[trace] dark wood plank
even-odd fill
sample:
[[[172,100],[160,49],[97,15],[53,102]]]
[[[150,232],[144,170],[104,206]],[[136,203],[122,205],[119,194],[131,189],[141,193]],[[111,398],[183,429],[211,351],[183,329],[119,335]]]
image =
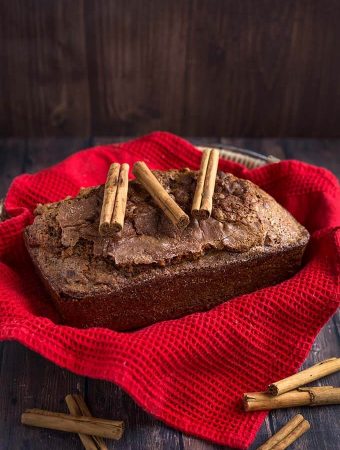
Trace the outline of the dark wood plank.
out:
[[[25,140],[19,139],[0,139],[0,198],[4,197],[8,189],[8,188],[14,177],[20,174],[24,171],[24,165],[26,149],[26,144]]]
[[[45,448],[52,450],[57,450],[64,448],[77,450],[81,448],[77,435],[22,426],[20,422],[20,415],[26,409],[35,407],[54,411],[67,412],[64,396],[68,393],[80,391],[84,392],[85,379],[72,374],[49,362],[35,353],[14,342],[5,342],[3,348],[0,375],[0,381],[2,388],[0,392],[0,439],[0,448],[4,450],[21,449],[39,450]]]
[[[152,449],[163,450],[169,449],[180,450],[181,448],[180,432],[170,428],[141,409],[124,391],[114,384],[105,381],[88,379],[87,382],[87,397],[88,403],[91,407],[101,417],[118,418],[124,420],[126,428],[123,439],[117,442],[107,442],[109,449],[122,450]]]
[[[0,122],[2,135],[28,136],[37,135],[89,135],[90,111],[84,29],[84,19],[83,0],[61,0],[57,2],[36,0],[28,2],[17,0],[11,1],[1,0],[0,29],[0,56],[1,60],[0,96]]]
[[[256,136],[303,135],[317,136],[322,128],[322,135],[337,136],[338,132],[332,132],[339,114],[339,97],[329,99],[337,90],[336,75],[327,73],[326,65],[330,62],[329,56],[337,53],[336,37],[339,33],[336,16],[339,12],[339,3],[335,2],[269,2],[194,1],[190,2],[192,8],[187,45],[187,52],[190,57],[186,75],[185,122],[182,133],[200,135]],[[334,114],[331,118],[326,111],[315,110],[321,105],[326,106],[327,99]]]
[[[192,436],[187,436],[183,434],[182,437],[184,450],[233,450],[229,447],[217,445],[204,441]],[[248,450],[255,450],[273,434],[272,428],[270,422],[269,417],[267,417],[264,422],[259,431],[253,443]]]
[[[126,136],[118,136],[120,137],[112,136],[94,136],[91,141],[91,145],[104,145],[114,143],[125,142],[133,138]],[[215,144],[220,144],[220,139],[216,137],[199,138],[191,137],[187,137],[186,139],[196,146],[212,146]]]
[[[90,138],[31,138],[27,144],[27,153],[25,163],[25,172],[35,172],[61,161],[79,150],[84,149],[90,146]]]
[[[183,449],[186,450],[226,450],[230,448],[228,447],[227,447],[216,445],[212,443],[207,442],[200,439],[192,436],[188,436],[183,434],[182,437],[183,445]]]
[[[9,450],[23,448],[33,450],[39,450],[46,448],[57,450],[64,448],[78,450],[82,448],[77,436],[72,434],[21,426],[20,421],[20,415],[25,409],[35,407],[62,412],[68,412],[64,399],[65,395],[72,392],[81,392],[86,396],[86,400],[93,414],[98,417],[123,419],[126,427],[123,439],[119,442],[107,441],[108,449],[129,449],[134,450],[150,448],[163,449],[181,449],[180,433],[169,428],[146,413],[141,408],[137,406],[131,398],[115,385],[101,380],[90,380],[76,375],[57,366],[19,344],[12,342],[3,343],[0,376],[0,383],[5,389],[0,389],[0,427],[0,450]]]
[[[183,135],[210,136],[290,136],[339,137],[338,121],[340,110],[338,43],[340,39],[340,3],[336,0],[282,1],[182,0],[130,0],[126,8],[126,0],[74,0],[46,1],[0,0],[0,55],[1,61],[0,82],[0,135],[87,135],[92,127],[92,134],[110,134],[125,135],[142,134],[155,129],[166,129]]]
[[[128,137],[127,135],[126,137],[122,136],[96,136],[91,138],[91,145],[95,146],[100,145],[105,145],[109,144],[116,143],[124,142],[132,138]]]
[[[325,406],[323,407],[314,407],[294,408],[287,410],[281,410],[273,411],[270,415],[273,429],[277,430],[296,414],[301,413],[311,423],[311,428],[299,441],[299,448],[305,450],[316,449],[320,450],[339,449],[340,437],[339,419],[340,415],[340,406]],[[337,334],[335,330],[334,321],[331,319],[320,332],[313,345],[311,351],[302,368],[309,367],[319,361],[334,356],[340,357],[340,342]],[[313,385],[330,385],[339,386],[340,382],[340,374],[336,373],[313,383]]]
[[[340,177],[340,139],[325,140],[299,139],[289,139],[285,141],[285,151],[288,159],[298,159],[308,163],[325,167],[333,172],[338,177]]]
[[[339,342],[340,342],[340,311],[338,311],[338,313],[333,316],[334,325],[336,330]]]
[[[102,145],[114,143],[119,142],[124,142],[134,138],[127,136],[96,136],[92,138],[91,143],[94,145]],[[196,138],[198,137],[187,137],[185,138],[194,145],[201,146],[212,146],[220,143],[220,138],[214,137]]]
[[[180,133],[184,125],[182,116],[185,84],[185,68],[187,61],[185,39],[190,18],[189,13],[190,2],[167,0],[161,2],[155,1],[141,2],[137,0],[130,0],[128,9],[125,0],[115,0],[114,2],[85,0],[86,36],[92,111],[92,129],[94,134],[103,134],[130,135],[141,134],[157,129],[166,129]]]

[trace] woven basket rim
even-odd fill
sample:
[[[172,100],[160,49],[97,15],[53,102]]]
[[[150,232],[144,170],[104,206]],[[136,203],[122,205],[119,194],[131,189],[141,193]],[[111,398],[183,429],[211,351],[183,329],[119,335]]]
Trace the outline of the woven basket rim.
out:
[[[197,146],[197,147],[201,152],[205,149],[217,149],[220,153],[221,158],[236,162],[244,165],[248,168],[256,168],[265,165],[281,161],[279,159],[271,155],[265,155],[256,152],[252,150],[244,149],[233,146],[222,144],[211,144],[213,145]]]

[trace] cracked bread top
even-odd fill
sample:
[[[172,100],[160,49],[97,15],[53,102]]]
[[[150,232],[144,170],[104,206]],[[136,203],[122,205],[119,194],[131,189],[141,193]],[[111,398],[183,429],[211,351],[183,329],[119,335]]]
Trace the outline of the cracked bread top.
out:
[[[82,189],[77,197],[36,207],[34,223],[26,229],[25,238],[31,254],[43,275],[57,290],[81,296],[82,291],[91,292],[99,289],[110,290],[123,278],[135,277],[144,272],[156,268],[165,270],[188,261],[199,261],[205,255],[221,252],[230,254],[232,258],[250,253],[284,249],[296,245],[304,245],[308,239],[308,232],[283,208],[271,197],[250,181],[240,179],[228,173],[218,172],[213,200],[212,216],[207,220],[199,222],[191,218],[189,226],[183,230],[177,229],[156,205],[150,196],[136,180],[130,181],[125,219],[123,231],[114,237],[101,237],[98,232],[100,212],[104,190],[103,186]],[[155,175],[167,191],[189,216],[198,173],[189,169],[162,172],[154,171]]]

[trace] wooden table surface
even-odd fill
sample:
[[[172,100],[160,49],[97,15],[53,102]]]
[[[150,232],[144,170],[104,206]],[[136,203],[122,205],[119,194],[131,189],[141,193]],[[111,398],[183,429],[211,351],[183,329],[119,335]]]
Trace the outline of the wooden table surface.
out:
[[[81,377],[59,367],[15,342],[0,343],[0,450],[39,450],[43,449],[56,450],[64,449],[79,450],[83,448],[77,435],[25,427],[20,424],[20,416],[23,409],[35,407],[57,411],[66,412],[64,398],[66,394],[79,390],[84,394],[93,414],[99,417],[124,419],[126,425],[126,433],[120,442],[107,441],[109,449],[119,449],[144,450],[148,449],[195,450],[209,450],[228,449],[183,434],[166,426],[142,410],[129,396],[116,386],[108,382]],[[34,172],[59,161],[79,149],[102,143],[114,142],[115,138],[91,138],[85,139],[70,138],[46,139],[0,139],[0,197],[4,195],[13,177],[24,172]],[[290,447],[294,449],[313,450],[333,450],[340,449],[340,406],[326,406],[322,407],[275,411],[269,414],[250,449],[255,449],[296,413],[302,412],[311,425],[311,430]],[[340,176],[340,140],[284,139],[210,139],[192,139],[197,144],[215,143],[220,142],[259,151],[265,154],[272,154],[280,158],[294,158],[326,167]],[[339,311],[321,330],[313,345],[309,355],[302,367],[307,367],[318,361],[334,356],[340,356],[340,316]],[[317,382],[321,385],[340,385],[340,377],[338,373]]]

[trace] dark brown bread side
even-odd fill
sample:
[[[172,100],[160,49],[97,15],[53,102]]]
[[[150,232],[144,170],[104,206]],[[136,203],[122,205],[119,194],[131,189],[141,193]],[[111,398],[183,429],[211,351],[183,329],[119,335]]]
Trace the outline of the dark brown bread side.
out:
[[[38,207],[34,223],[25,232],[26,246],[39,273],[65,323],[78,327],[102,326],[118,330],[136,329],[163,320],[174,319],[194,312],[207,310],[231,298],[282,281],[297,271],[309,236],[307,231],[286,211],[267,194],[250,182],[220,172],[217,177],[212,217],[203,223],[192,220],[187,230],[178,230],[167,220],[148,195],[136,181],[130,182],[124,231],[115,238],[101,238],[98,233],[98,226],[103,187],[90,188],[82,191],[76,198]],[[162,184],[186,212],[190,211],[197,173],[187,170],[182,171],[154,172]]]

